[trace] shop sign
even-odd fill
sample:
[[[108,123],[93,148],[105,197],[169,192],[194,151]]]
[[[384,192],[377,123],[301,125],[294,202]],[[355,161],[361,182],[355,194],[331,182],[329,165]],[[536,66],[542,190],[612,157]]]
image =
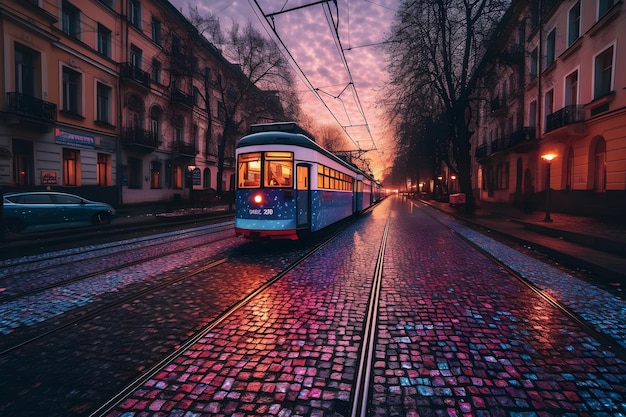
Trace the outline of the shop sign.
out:
[[[63,130],[59,129],[56,129],[55,134],[56,143],[59,144],[74,146],[80,146],[90,148],[95,148],[95,140],[94,136],[76,133]]]
[[[57,184],[57,173],[54,171],[43,171],[42,174],[42,179],[41,181],[42,185],[53,185]]]

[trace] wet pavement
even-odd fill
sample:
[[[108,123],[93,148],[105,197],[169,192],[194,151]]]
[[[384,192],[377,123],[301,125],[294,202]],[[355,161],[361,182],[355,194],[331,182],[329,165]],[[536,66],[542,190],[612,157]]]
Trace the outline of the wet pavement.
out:
[[[586,283],[581,288],[577,279],[515,251],[418,202],[390,198],[337,240],[286,276],[132,392],[108,415],[113,416],[279,415],[328,416],[349,415],[354,406],[354,386],[359,355],[363,349],[369,288],[375,272],[378,247],[385,240],[380,302],[367,416],[454,416],[458,415],[509,416],[619,416],[626,412],[626,363],[575,321],[469,244],[470,240],[528,280],[550,292],[577,314],[598,318],[592,325],[624,346],[625,302]],[[387,220],[389,224],[388,239],[382,236]]]
[[[368,343],[367,325],[373,326],[371,377],[367,381],[366,416],[617,416],[626,415],[626,303],[614,295],[504,245],[467,225],[477,222],[495,232],[498,228],[549,242],[552,237],[528,230],[523,222],[534,222],[532,218],[516,218],[483,209],[469,220],[448,206],[390,197],[343,232],[339,238],[292,271],[162,367],[151,378],[129,392],[105,415],[125,417],[155,416],[348,416],[357,406],[355,385],[361,372],[359,360]],[[124,317],[113,341],[89,340],[89,345],[120,354],[130,354],[140,346],[119,350],[128,325],[137,332],[146,324]],[[374,321],[368,314],[369,294],[376,276],[380,274],[379,314]],[[563,305],[565,312],[506,271],[510,269]],[[574,228],[584,220],[555,214],[552,226]],[[124,217],[126,222],[150,222],[155,213],[136,210]],[[264,267],[251,259],[241,274],[258,280]],[[38,310],[50,309],[35,299],[22,315],[37,317]],[[219,294],[219,279],[197,287],[207,294]],[[89,408],[73,408],[71,415],[90,415]],[[601,232],[599,223],[590,222],[589,234]],[[78,357],[71,361],[73,372],[81,373]],[[238,288],[233,276],[228,279],[231,293]],[[583,318],[592,330],[579,326],[575,318]],[[158,342],[144,347],[159,353]],[[198,215],[190,210],[183,210],[176,215]],[[124,307],[137,316],[134,303]],[[105,319],[107,325],[116,328],[115,320]],[[85,325],[85,336],[94,325]],[[30,360],[24,351],[23,366]],[[580,256],[593,258],[581,249]],[[104,376],[104,368],[93,371]],[[90,290],[77,288],[76,294]],[[71,354],[71,338],[66,353]],[[167,322],[174,325],[169,312]]]

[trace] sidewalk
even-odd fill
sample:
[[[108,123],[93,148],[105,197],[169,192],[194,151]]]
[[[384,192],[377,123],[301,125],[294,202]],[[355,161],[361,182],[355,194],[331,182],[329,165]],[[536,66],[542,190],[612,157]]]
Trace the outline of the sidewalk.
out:
[[[552,222],[544,222],[545,212],[525,213],[521,210],[510,205],[481,202],[479,208],[472,214],[465,214],[461,208],[450,207],[448,203],[425,200],[419,200],[451,215],[459,220],[484,227],[492,231],[514,239],[523,244],[540,250],[562,261],[570,266],[583,268],[607,280],[621,286],[626,285],[626,223],[608,223],[591,218],[559,213],[551,213]]]

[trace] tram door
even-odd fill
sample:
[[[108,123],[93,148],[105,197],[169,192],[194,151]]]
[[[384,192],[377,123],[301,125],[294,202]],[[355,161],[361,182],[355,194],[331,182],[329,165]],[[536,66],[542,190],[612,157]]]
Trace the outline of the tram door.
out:
[[[297,165],[296,178],[296,201],[297,223],[297,228],[310,228],[310,165]]]

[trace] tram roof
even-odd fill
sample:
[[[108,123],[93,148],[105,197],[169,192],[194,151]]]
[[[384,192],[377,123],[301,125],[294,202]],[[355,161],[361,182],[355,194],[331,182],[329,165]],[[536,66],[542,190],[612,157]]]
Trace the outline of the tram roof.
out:
[[[249,146],[268,145],[275,145],[273,144],[296,146],[312,149],[332,159],[367,178],[371,179],[369,175],[364,173],[355,166],[343,160],[334,154],[325,149],[309,138],[302,134],[279,131],[262,131],[264,132],[253,133],[244,137],[237,143],[236,147],[241,148]]]

